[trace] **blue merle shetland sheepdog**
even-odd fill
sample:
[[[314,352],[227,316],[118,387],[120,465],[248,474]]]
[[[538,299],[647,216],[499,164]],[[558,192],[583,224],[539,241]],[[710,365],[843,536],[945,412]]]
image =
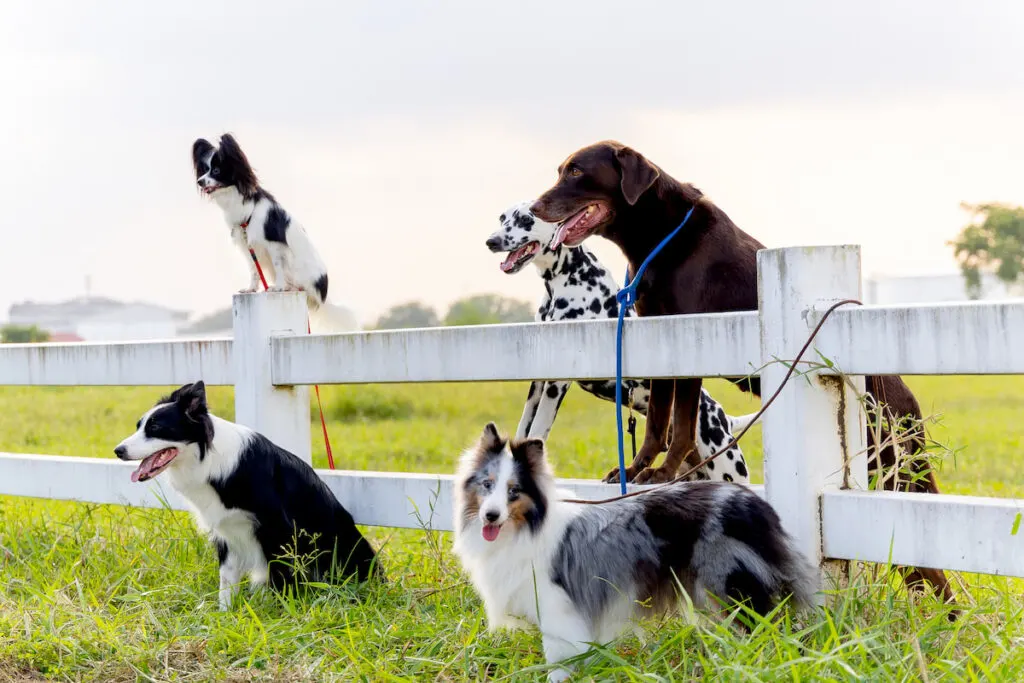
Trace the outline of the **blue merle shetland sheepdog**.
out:
[[[309,464],[250,429],[210,414],[203,381],[183,386],[159,402],[139,419],[136,432],[123,440],[113,451],[119,459],[140,462],[131,479],[138,482],[149,480],[164,472],[172,487],[185,499],[201,529],[208,532],[217,550],[220,566],[220,608],[228,609],[240,579],[248,573],[254,588],[269,582],[275,589],[295,585],[296,579],[343,582],[354,577],[361,581],[379,573],[373,548],[359,532],[351,516]],[[299,566],[304,576],[295,576]]]
[[[788,596],[798,609],[814,605],[819,575],[785,532],[774,509],[745,486],[721,482],[683,482],[658,488],[644,494],[598,505],[567,502],[557,489],[541,439],[506,441],[491,422],[476,445],[464,454],[455,480],[454,509],[455,550],[483,601],[490,628],[531,624],[541,629],[546,660],[550,665],[585,652],[592,642],[606,642],[617,636],[634,618],[663,613],[677,606],[681,587],[697,607],[741,602],[764,615]],[[562,680],[570,674],[564,665],[551,671],[549,680]]]

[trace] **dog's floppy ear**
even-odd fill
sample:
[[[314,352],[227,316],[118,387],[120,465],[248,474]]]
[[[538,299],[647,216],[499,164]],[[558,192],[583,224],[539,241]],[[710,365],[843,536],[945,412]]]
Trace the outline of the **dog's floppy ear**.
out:
[[[545,451],[545,445],[543,440],[538,438],[531,438],[511,443],[511,451],[514,459],[523,464],[532,472],[537,473],[542,472],[546,458]]]
[[[231,133],[224,133],[219,140],[219,150],[225,165],[230,167],[233,172],[236,187],[242,195],[249,196],[256,192],[258,181],[249,161]]]
[[[208,408],[204,382],[201,380],[195,383],[186,385],[181,388],[172,394],[171,398],[183,411],[187,418],[194,421],[200,421],[208,414]]]
[[[213,145],[205,139],[199,138],[193,143],[192,150],[193,167],[198,171],[198,164],[203,161],[207,154],[213,149]]]
[[[497,427],[494,422],[489,422],[484,428],[480,441],[481,448],[487,451],[499,451],[504,447],[505,441],[499,433]]]
[[[629,205],[634,205],[643,193],[650,189],[660,175],[660,171],[640,153],[628,147],[623,147],[616,150],[615,154],[620,166],[621,178],[621,189],[624,197]]]

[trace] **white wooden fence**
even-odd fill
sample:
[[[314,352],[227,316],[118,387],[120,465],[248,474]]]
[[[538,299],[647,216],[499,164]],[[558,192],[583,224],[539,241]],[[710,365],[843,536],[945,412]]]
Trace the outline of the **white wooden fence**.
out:
[[[305,333],[305,303],[298,294],[236,295],[234,302],[234,340],[147,342],[143,343],[7,345],[0,347],[0,385],[175,385],[202,379],[213,385],[235,385],[236,421],[254,428],[308,460],[311,441],[308,384],[606,378],[614,376],[615,320],[448,328],[310,336]],[[1024,500],[865,491],[864,421],[854,390],[822,370],[790,383],[764,418],[765,484],[763,492],[810,557],[884,562],[1024,577],[1024,530],[1016,533]],[[758,253],[759,312],[635,319],[626,322],[624,372],[629,377],[742,376],[759,367],[765,396],[776,388],[786,368],[773,360],[793,358],[828,304],[840,298],[861,298],[859,246],[769,249]],[[1024,374],[1024,302],[951,305],[844,307],[827,320],[813,348],[848,374]],[[160,478],[142,485],[129,481],[133,465],[118,460],[0,453],[0,494],[146,506],[181,505],[173,491],[163,489]],[[361,524],[450,530],[450,475],[323,470],[319,472]],[[583,498],[616,495],[617,486],[570,479],[564,483]],[[591,409],[608,411],[608,465],[614,462],[614,425],[610,406],[595,402]],[[475,434],[452,434],[452,468],[461,448]],[[112,433],[128,432],[134,425],[111,425]],[[344,445],[338,444],[337,462],[345,466]]]

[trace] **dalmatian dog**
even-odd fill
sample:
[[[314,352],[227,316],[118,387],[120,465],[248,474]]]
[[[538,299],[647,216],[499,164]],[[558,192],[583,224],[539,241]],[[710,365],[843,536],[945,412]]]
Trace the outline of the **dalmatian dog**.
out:
[[[529,210],[532,201],[512,205],[499,219],[501,227],[487,239],[486,245],[493,253],[506,253],[500,269],[507,274],[517,273],[532,261],[544,283],[545,291],[536,315],[537,322],[614,318],[618,316],[618,282],[587,246],[548,248],[558,226],[538,220]],[[571,384],[567,381],[535,381],[531,384],[515,439],[538,438],[547,439],[559,408]],[[732,434],[746,427],[753,418],[753,414],[740,417],[727,416],[722,406],[703,388],[700,398],[696,438],[698,457],[702,460],[714,454],[732,439]],[[696,478],[741,483],[749,483],[749,474],[741,449],[736,445],[694,474]],[[622,399],[637,412],[646,415],[650,391],[650,380],[623,379]],[[615,380],[576,381],[582,389],[607,401],[615,402]],[[636,315],[631,309],[627,316]]]

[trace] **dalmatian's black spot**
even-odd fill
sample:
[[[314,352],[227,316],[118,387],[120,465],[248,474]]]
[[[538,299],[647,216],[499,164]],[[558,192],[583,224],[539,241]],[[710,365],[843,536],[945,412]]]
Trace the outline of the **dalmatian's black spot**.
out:
[[[528,393],[528,400],[533,398],[536,392],[538,386],[538,382],[531,382]]]
[[[742,459],[736,462],[735,469],[738,474],[743,477],[748,477],[748,472],[746,466]]]
[[[599,299],[595,298],[592,302],[589,308],[595,314],[600,314],[602,308]]]
[[[506,220],[506,214],[503,213],[499,218],[499,222],[503,224]]]
[[[554,303],[555,308],[560,310],[568,308],[569,303],[566,298],[560,297],[555,300]]]
[[[585,315],[585,309],[581,308],[574,308],[565,312],[563,319],[571,320],[579,318]]]
[[[550,384],[547,389],[546,393],[548,397],[553,399],[558,397],[560,393],[558,386],[554,384]]]
[[[729,460],[733,460],[734,458],[734,454],[733,450],[729,449],[731,450],[727,451],[726,456]]]
[[[526,214],[516,211],[513,215],[513,222],[515,226],[522,229],[527,232],[531,231],[535,221],[535,217],[530,214]]]
[[[731,474],[727,473],[723,473],[723,480],[727,482],[733,482],[734,480]]]
[[[714,470],[714,466],[715,464],[713,460],[706,462],[706,466],[709,471],[713,471]]]

